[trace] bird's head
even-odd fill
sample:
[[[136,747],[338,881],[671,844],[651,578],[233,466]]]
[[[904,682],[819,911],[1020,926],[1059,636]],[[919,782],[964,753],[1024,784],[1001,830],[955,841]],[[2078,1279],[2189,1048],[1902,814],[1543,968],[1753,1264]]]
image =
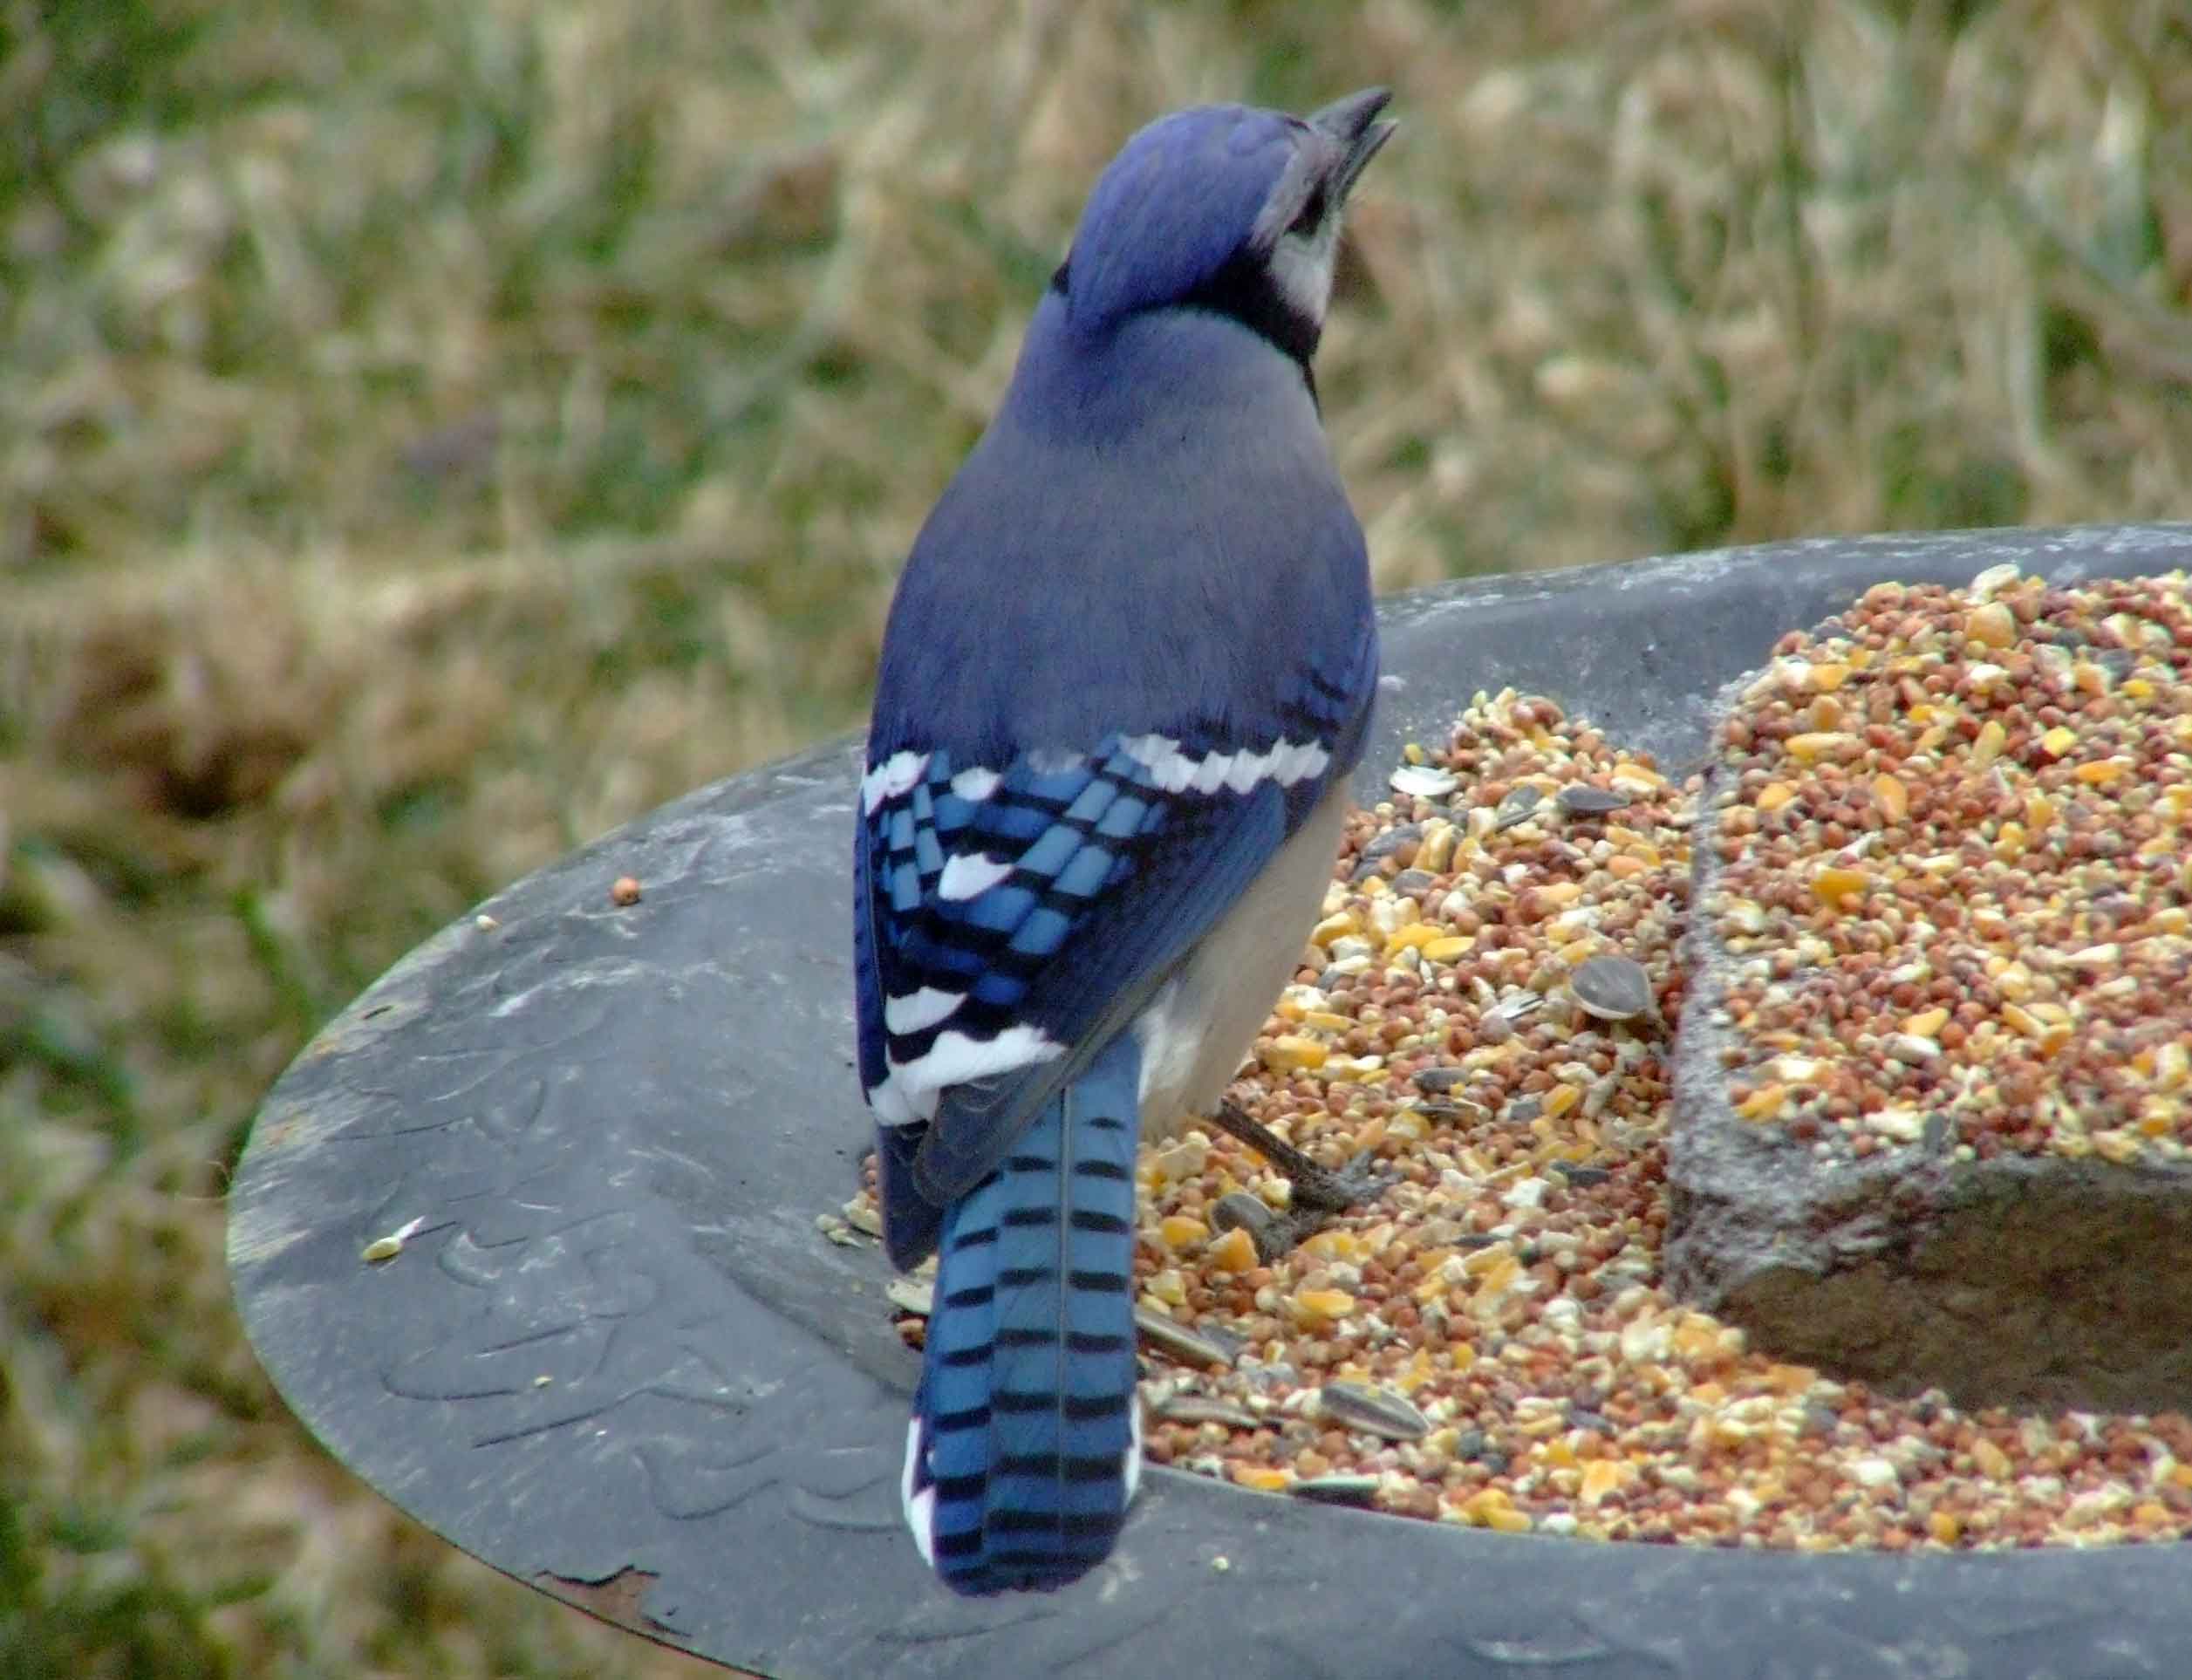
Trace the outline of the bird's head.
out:
[[[1068,258],[1054,277],[1072,334],[1087,341],[1099,338],[1137,314],[1171,308],[1205,309],[1236,318],[1306,366],[1316,346],[1331,289],[1343,207],[1356,178],[1395,129],[1379,118],[1390,93],[1373,87],[1338,100],[1306,118],[1235,105],[1195,107],[1161,118],[1133,136],[1100,178],[1086,207]]]

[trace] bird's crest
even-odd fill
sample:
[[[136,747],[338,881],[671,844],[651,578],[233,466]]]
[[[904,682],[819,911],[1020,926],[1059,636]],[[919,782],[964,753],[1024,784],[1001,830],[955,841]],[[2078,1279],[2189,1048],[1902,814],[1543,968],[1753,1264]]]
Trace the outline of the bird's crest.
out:
[[[1304,118],[1235,105],[1201,106],[1163,116],[1135,133],[1096,184],[1058,278],[1074,331],[1094,337],[1137,311],[1194,301],[1242,261],[1260,268],[1272,263],[1284,239],[1314,239],[1327,251],[1349,187],[1391,130],[1375,118],[1386,101],[1383,90],[1369,90]]]

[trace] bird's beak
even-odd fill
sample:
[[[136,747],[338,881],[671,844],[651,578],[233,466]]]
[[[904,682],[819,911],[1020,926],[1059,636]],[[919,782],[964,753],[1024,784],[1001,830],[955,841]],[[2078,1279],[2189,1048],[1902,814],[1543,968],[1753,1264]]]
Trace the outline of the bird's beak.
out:
[[[1305,120],[1343,147],[1343,160],[1335,181],[1338,196],[1343,199],[1362,170],[1396,131],[1396,122],[1377,120],[1392,97],[1390,88],[1373,87],[1349,95],[1312,113]]]

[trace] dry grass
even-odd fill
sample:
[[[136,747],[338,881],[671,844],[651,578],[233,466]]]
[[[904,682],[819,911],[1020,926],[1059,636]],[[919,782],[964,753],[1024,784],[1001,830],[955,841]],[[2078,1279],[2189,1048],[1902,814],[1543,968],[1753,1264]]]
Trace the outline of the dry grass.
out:
[[[316,1452],[260,1378],[224,1304],[219,1191],[254,1102],[318,1022],[407,946],[488,890],[663,797],[856,721],[893,567],[1001,387],[1021,325],[1095,169],[1134,124],[1169,105],[1237,95],[1301,106],[1375,79],[1393,83],[1406,129],[1371,175],[1321,382],[1383,584],[1822,530],[2186,516],[2192,498],[2192,31],[2177,0],[1553,1],[1536,6],[1266,3],[589,3],[563,0],[333,7],[155,0],[52,8],[6,0],[0,85],[0,1669],[12,1675],[553,1675],[688,1668],[496,1580],[397,1518]]]

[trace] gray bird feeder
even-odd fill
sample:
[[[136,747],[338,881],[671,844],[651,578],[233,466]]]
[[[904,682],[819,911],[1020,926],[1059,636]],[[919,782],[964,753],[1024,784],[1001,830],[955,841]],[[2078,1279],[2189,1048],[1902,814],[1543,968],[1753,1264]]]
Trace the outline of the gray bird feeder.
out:
[[[959,1600],[921,1564],[898,1513],[907,1401],[919,1362],[893,1333],[880,1250],[830,1245],[816,1225],[850,1195],[871,1129],[851,1069],[849,850],[858,744],[844,741],[682,798],[498,894],[402,960],[318,1035],[267,1097],[233,1187],[228,1253],[239,1312],[284,1399],[343,1463],[434,1532],[516,1579],[679,1649],[770,1676],[1012,1677],[1053,1673],[1664,1676],[2176,1676],[2192,1672],[2192,1550],[2178,1545],[1988,1554],[1798,1555],[1507,1536],[1253,1494],[1161,1468],[1150,1473],[1110,1564],[1055,1595]],[[1673,765],[1701,755],[1711,695],[1771,649],[1884,579],[1958,583],[2006,560],[2058,581],[2192,567],[2192,524],[1818,541],[1449,584],[1384,603],[1386,693],[1355,793],[1376,801],[1404,740],[1437,739],[1473,691],[1508,685],[1551,696]],[[637,903],[611,902],[623,876],[642,884]]]

